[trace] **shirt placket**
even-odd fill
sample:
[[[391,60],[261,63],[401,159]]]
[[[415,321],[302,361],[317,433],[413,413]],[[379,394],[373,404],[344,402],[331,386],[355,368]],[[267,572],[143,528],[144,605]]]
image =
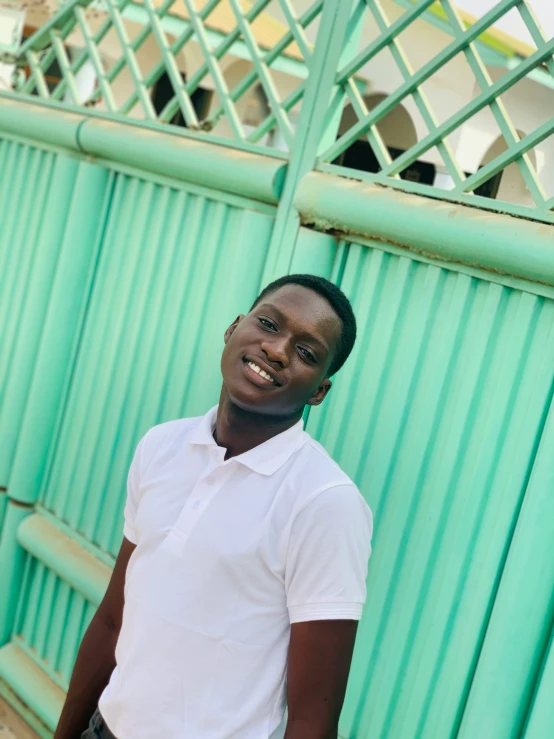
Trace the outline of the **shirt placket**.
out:
[[[170,531],[166,541],[166,547],[176,553],[182,552],[192,532],[200,520],[230,476],[231,468],[231,463],[218,464],[207,474],[197,482],[190,494],[176,522]]]

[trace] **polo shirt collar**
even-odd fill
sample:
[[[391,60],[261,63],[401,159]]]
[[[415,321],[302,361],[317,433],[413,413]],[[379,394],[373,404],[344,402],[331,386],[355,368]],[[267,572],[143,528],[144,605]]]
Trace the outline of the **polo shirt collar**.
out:
[[[277,471],[308,438],[308,434],[304,431],[302,418],[295,425],[265,442],[242,454],[231,458],[257,473],[268,476]],[[220,450],[213,437],[216,422],[218,406],[216,405],[203,416],[191,435],[189,443],[207,446]]]

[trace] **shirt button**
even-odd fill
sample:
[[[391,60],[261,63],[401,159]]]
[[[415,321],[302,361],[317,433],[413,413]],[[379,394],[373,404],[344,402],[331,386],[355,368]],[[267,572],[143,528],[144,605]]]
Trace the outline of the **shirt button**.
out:
[[[194,509],[198,509],[200,505],[200,501],[198,500],[197,500],[192,504],[192,508]]]

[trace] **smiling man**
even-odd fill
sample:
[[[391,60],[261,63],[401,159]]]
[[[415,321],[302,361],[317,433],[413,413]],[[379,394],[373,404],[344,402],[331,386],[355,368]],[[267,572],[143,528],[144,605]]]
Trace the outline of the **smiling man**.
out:
[[[129,472],[123,541],[107,592],[83,639],[55,739],[106,738],[130,739],[336,739],[358,621],[362,611],[372,529],[371,513],[353,482],[303,429],[302,417],[306,405],[320,405],[332,387],[330,377],[340,369],[353,347],[357,328],[348,298],[331,282],[309,275],[286,276],[266,287],[248,314],[239,316],[226,331],[221,366],[223,381],[219,405],[202,417],[169,422],[151,429],[139,443]]]

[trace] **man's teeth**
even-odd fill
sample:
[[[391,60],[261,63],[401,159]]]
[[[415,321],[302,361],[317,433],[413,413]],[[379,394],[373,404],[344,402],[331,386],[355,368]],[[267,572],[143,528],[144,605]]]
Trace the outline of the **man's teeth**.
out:
[[[272,382],[273,383],[275,383],[274,379],[266,372],[259,367],[259,366],[254,363],[250,361],[247,362],[247,363],[249,367],[262,377]]]

